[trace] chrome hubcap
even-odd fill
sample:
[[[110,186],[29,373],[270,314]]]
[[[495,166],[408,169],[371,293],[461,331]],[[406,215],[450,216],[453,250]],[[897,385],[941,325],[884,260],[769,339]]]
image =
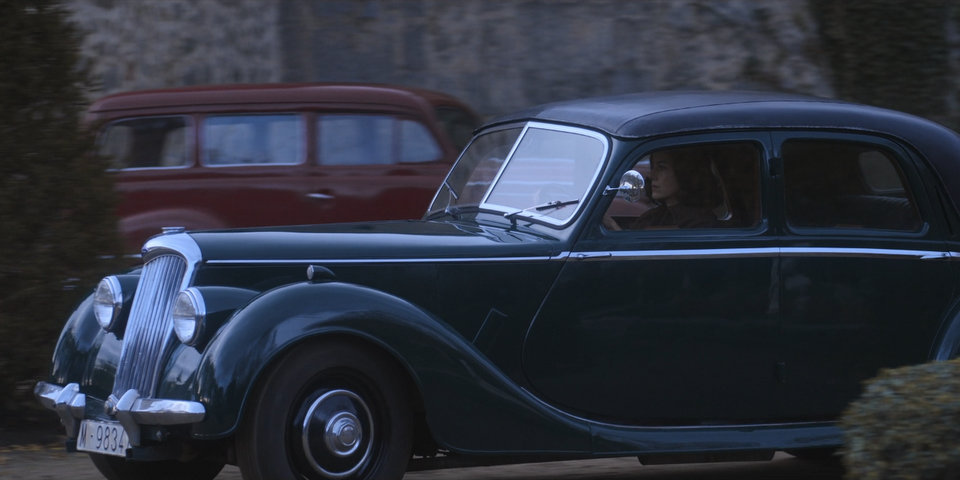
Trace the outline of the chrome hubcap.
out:
[[[327,426],[324,436],[325,443],[332,454],[342,457],[351,455],[358,449],[362,435],[362,429],[359,419],[351,413],[347,412],[340,412],[327,422]]]
[[[307,409],[300,425],[300,438],[304,458],[309,467],[324,478],[339,479],[349,476],[357,472],[369,462],[373,446],[374,432],[371,413],[363,399],[349,390],[339,389],[325,392],[313,401]]]

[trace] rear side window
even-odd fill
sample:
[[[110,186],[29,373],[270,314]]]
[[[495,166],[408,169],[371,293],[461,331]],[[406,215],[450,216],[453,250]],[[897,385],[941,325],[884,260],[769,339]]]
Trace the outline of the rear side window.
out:
[[[225,115],[208,117],[203,121],[201,157],[204,164],[212,166],[290,164],[303,163],[305,156],[305,129],[303,117],[297,114],[268,114],[266,115]]]
[[[109,123],[101,131],[98,137],[98,150],[100,154],[109,158],[113,169],[124,169],[180,167],[190,164],[189,152],[191,143],[188,117],[179,116],[166,116],[125,119]]]
[[[851,142],[816,140],[792,140],[783,144],[782,152],[787,220],[791,226],[801,227],[872,229],[904,231],[918,231],[922,225],[913,194],[910,190],[900,165],[900,159],[891,152],[873,145]]]
[[[420,122],[383,115],[324,115],[318,117],[318,162],[323,165],[386,165],[400,163],[421,163],[439,161],[442,155],[442,150],[429,130]]]

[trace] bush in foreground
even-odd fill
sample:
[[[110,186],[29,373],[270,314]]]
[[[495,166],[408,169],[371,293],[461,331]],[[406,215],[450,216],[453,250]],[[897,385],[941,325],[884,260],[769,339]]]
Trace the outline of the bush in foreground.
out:
[[[71,311],[108,267],[103,258],[120,251],[114,215],[114,193],[106,170],[107,161],[94,155],[94,137],[82,124],[89,81],[79,65],[80,34],[70,22],[68,12],[54,0],[0,0],[0,429],[32,424],[38,404],[32,394],[32,385],[49,371],[51,354],[59,331]],[[47,411],[42,418],[55,418]]]
[[[849,406],[841,421],[845,439],[844,463],[848,478],[860,480],[890,480],[953,479],[960,478],[960,359],[942,362],[936,362],[881,371],[879,375],[866,383],[863,395]]]

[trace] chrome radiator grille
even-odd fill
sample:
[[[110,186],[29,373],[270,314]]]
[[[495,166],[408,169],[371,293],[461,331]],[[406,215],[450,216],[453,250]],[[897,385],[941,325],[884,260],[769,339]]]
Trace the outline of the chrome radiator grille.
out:
[[[163,254],[153,258],[144,265],[134,298],[125,330],[120,359],[114,384],[113,393],[118,398],[129,389],[136,389],[141,397],[150,397],[154,396],[162,362],[173,339],[173,327],[171,317],[172,304],[181,287],[188,265],[182,256],[170,254]]]

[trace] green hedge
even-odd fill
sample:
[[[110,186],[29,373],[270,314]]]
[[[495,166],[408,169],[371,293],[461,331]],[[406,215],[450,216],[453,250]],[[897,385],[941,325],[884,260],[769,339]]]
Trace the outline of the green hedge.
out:
[[[848,478],[860,480],[927,479],[960,479],[960,359],[885,370],[866,383],[863,395],[849,406],[841,421],[845,437],[845,449],[843,458]]]
[[[115,197],[104,159],[95,156],[93,135],[83,127],[82,120],[90,90],[86,74],[80,68],[80,34],[69,21],[69,14],[57,2],[48,0],[0,0],[0,429],[34,423],[34,418],[56,418],[52,412],[36,417],[32,385],[49,372],[51,356],[58,335],[71,310],[94,286],[105,270],[117,268],[102,260],[120,251],[115,218]]]

